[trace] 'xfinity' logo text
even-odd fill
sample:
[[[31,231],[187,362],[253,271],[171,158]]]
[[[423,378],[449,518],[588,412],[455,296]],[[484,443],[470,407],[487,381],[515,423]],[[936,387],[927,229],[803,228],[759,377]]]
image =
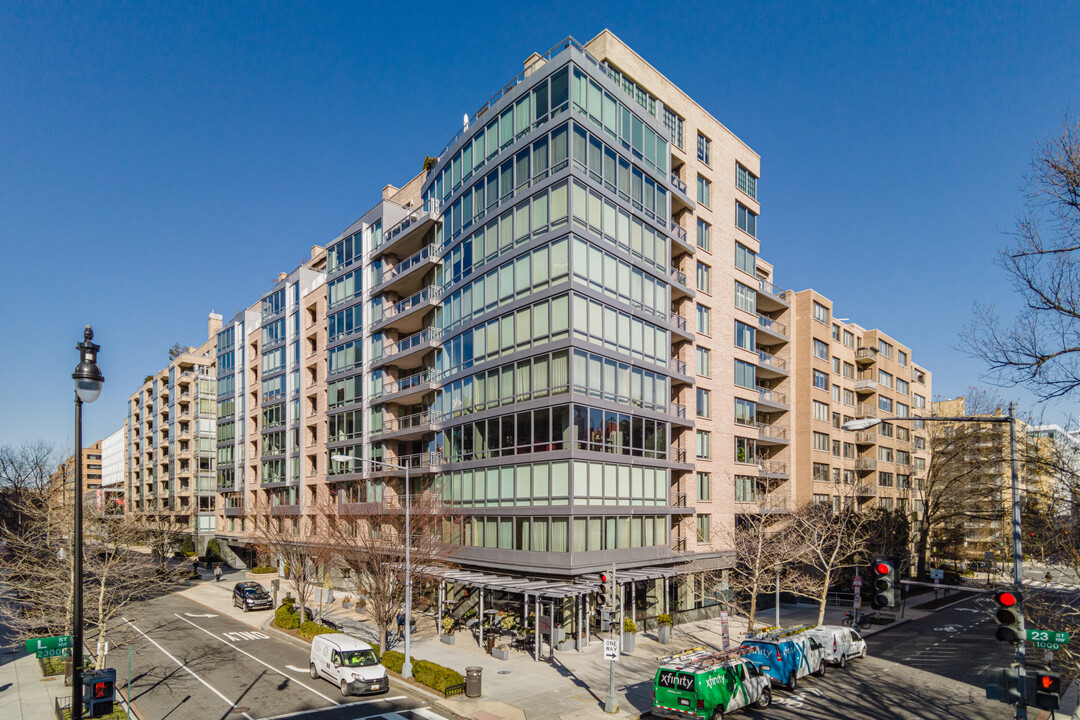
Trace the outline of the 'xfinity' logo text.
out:
[[[661,670],[658,680],[660,686],[666,688],[689,692],[695,692],[695,676],[690,674],[679,674],[672,670]]]

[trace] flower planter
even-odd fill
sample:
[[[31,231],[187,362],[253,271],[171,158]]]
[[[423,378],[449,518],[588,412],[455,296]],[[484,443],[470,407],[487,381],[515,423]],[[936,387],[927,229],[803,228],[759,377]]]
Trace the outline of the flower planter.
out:
[[[635,647],[636,634],[627,632],[624,631],[622,635],[622,653],[631,653],[634,651]]]
[[[505,648],[494,647],[491,652],[492,657],[502,660],[506,661],[509,657],[509,650]]]
[[[565,641],[558,642],[556,646],[556,650],[561,651],[568,651],[573,649],[573,642],[567,640],[563,640]]]
[[[671,640],[672,626],[667,624],[662,624],[658,626],[658,639],[661,644],[670,644]]]
[[[455,636],[446,634],[440,634],[440,641],[445,644],[451,645],[455,645]]]

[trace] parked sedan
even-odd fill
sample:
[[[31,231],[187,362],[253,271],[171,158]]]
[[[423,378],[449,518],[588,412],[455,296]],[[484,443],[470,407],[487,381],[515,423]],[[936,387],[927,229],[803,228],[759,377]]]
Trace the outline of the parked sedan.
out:
[[[273,598],[262,585],[253,581],[242,581],[235,584],[233,592],[233,604],[246,612],[250,610],[273,609]]]

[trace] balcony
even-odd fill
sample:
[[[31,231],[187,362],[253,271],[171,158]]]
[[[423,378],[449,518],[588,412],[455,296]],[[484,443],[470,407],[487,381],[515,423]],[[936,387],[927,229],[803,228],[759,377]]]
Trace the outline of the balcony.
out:
[[[789,374],[786,367],[786,363],[783,359],[764,351],[758,351],[758,377],[785,377]]]
[[[759,331],[757,336],[757,340],[760,344],[769,345],[788,342],[789,338],[786,325],[765,315],[758,314],[758,323]]]
[[[692,340],[694,337],[694,332],[688,329],[688,321],[686,317],[676,312],[672,312],[669,316],[669,322],[676,333]]]
[[[878,410],[875,405],[868,403],[862,403],[856,406],[856,416],[860,418],[876,418],[878,415]]]
[[[372,288],[372,295],[377,295],[384,292],[391,291],[402,292],[401,287],[406,284],[410,277],[417,277],[417,271],[429,268],[437,264],[439,255],[442,249],[441,244],[432,243],[425,246],[407,258],[383,270],[382,277]]]
[[[787,291],[779,288],[763,278],[758,278],[758,289],[757,308],[770,312],[785,309],[789,307],[789,302],[787,299]]]
[[[772,389],[757,385],[758,403],[770,407],[762,409],[772,409],[789,410],[787,402],[786,394]]]
[[[877,350],[869,347],[861,347],[856,350],[856,363],[860,365],[868,365],[876,362],[877,354]]]
[[[675,552],[686,552],[687,545],[685,537],[676,537],[672,539],[672,550]]]
[[[680,296],[684,296],[693,297],[694,291],[690,288],[687,275],[676,267],[669,267],[669,279],[671,280],[672,300]]]
[[[862,472],[876,471],[878,461],[873,458],[857,458],[855,464],[855,470]]]
[[[876,497],[878,493],[878,489],[876,485],[868,483],[861,483],[855,486],[854,491],[854,496],[865,498]]]
[[[878,433],[873,430],[865,430],[856,432],[855,445],[871,445],[877,443]]]
[[[673,170],[670,174],[670,181],[673,189],[672,200],[673,198],[672,209],[673,214],[686,208],[691,209],[696,208],[696,203],[688,193],[688,188],[686,183],[678,177],[678,176]]]
[[[414,332],[423,326],[424,318],[424,312],[417,312],[434,306],[441,295],[441,289],[433,285],[425,288],[404,299],[383,308],[383,317],[373,323],[373,331],[389,327],[393,327],[401,332]]]
[[[778,425],[758,422],[756,425],[758,432],[759,442],[771,444],[788,444],[787,433],[786,428]]]
[[[400,221],[384,231],[382,243],[372,249],[371,256],[372,261],[387,253],[392,249],[401,254],[411,253],[420,248],[418,244],[428,229],[433,227],[438,217],[439,203],[438,199],[432,198],[420,207],[412,210]]]
[[[877,392],[877,381],[870,379],[857,379],[854,383],[855,392],[862,394]]]
[[[404,439],[408,436],[420,436],[432,429],[432,417],[430,411],[426,410],[419,413],[384,420],[381,429],[371,431],[371,438],[383,440],[392,438],[399,439]]]
[[[689,457],[687,449],[677,445],[671,446],[670,459],[673,464],[685,466],[683,469],[694,469],[694,464]]]
[[[683,246],[683,249],[689,252],[693,252],[693,248],[688,238],[688,231],[673,219],[669,220],[669,227],[671,231],[671,238],[677,243]]]
[[[788,475],[785,462],[773,460],[760,460],[757,464],[759,472],[758,476],[763,478],[782,479],[788,479]]]
[[[671,379],[676,382],[693,382],[693,380],[688,374],[687,362],[677,357],[672,357],[669,362],[668,367],[672,371],[673,375]]]
[[[437,384],[434,372],[430,369],[400,378],[395,381],[384,381],[381,389],[373,392],[371,397],[373,401],[388,402],[392,400],[402,404],[413,404],[409,402],[418,400],[426,393],[436,388]]]
[[[435,347],[442,333],[436,328],[429,328],[400,339],[396,342],[385,344],[381,354],[373,358],[372,367],[378,367],[392,362],[401,367],[418,365],[423,352]]]

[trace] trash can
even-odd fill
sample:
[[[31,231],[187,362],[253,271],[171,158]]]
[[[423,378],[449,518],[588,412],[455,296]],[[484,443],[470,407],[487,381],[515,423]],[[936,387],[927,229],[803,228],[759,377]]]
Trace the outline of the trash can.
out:
[[[482,667],[476,666],[466,667],[466,683],[465,695],[470,698],[481,697],[481,683]]]

